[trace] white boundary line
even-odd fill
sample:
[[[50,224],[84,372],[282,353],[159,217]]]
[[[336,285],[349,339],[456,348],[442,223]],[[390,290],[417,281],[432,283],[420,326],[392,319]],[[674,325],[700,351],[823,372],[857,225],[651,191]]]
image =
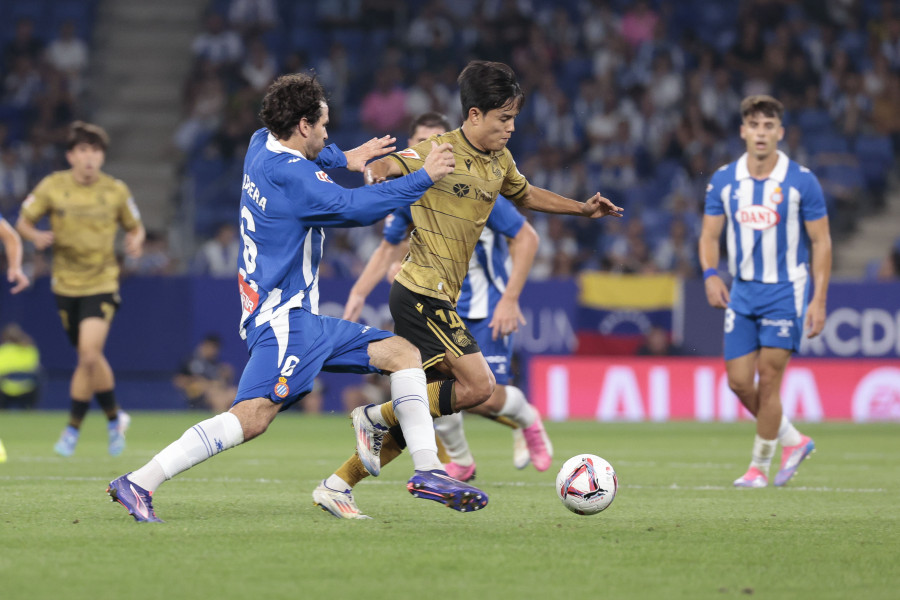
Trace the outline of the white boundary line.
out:
[[[302,483],[316,484],[321,480],[310,480],[306,481],[262,478],[251,479],[222,477],[209,478],[180,477],[172,482],[227,483],[265,484],[288,485]],[[674,483],[669,485],[654,485],[626,484],[620,485],[620,489],[629,490],[709,491],[729,491],[737,489],[732,486],[705,485],[701,486],[684,486]],[[824,486],[787,486],[780,489],[797,492],[840,493],[888,493],[886,488],[840,488]],[[40,481],[85,482],[108,482],[108,478],[96,477],[53,476],[0,476],[0,481]],[[494,481],[488,483],[489,486],[508,487],[536,487],[545,488],[554,485],[549,483]],[[364,485],[383,485],[402,486],[407,482],[400,480],[375,480],[367,479]]]

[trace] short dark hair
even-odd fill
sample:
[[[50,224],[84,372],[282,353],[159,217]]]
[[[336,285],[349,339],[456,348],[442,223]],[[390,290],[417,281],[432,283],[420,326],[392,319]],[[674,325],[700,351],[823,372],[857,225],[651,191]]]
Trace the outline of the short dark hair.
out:
[[[503,107],[512,102],[521,110],[525,100],[525,96],[513,70],[505,63],[475,60],[468,63],[458,77],[458,81],[463,112],[463,119],[466,119],[471,108],[477,108],[484,113]]]
[[[759,113],[767,117],[776,117],[781,121],[784,113],[784,107],[782,103],[773,97],[768,95],[754,95],[745,98],[741,103],[740,107],[742,119],[746,119],[749,116]]]
[[[325,100],[325,91],[315,75],[298,73],[280,76],[270,85],[262,102],[262,108],[259,116],[264,125],[279,139],[285,140],[291,137],[294,129],[304,117],[312,125],[317,124],[323,113],[322,104]]]
[[[412,138],[419,127],[436,128],[440,127],[447,131],[451,130],[451,126],[447,117],[441,113],[435,112],[426,112],[413,119],[410,125],[409,132],[409,137]]]
[[[83,143],[98,147],[105,152],[109,144],[109,137],[105,130],[100,126],[78,120],[72,123],[69,128],[66,143],[66,150],[70,151],[78,145]]]

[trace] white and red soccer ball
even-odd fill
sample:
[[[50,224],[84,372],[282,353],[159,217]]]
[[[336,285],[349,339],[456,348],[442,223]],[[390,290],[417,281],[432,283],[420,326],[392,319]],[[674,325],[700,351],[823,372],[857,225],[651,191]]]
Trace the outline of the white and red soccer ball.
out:
[[[618,484],[615,471],[609,462],[598,456],[590,454],[581,454],[568,459],[559,470],[556,480],[556,490],[558,496],[566,508],[579,515],[590,515],[598,513],[609,507],[615,498]]]

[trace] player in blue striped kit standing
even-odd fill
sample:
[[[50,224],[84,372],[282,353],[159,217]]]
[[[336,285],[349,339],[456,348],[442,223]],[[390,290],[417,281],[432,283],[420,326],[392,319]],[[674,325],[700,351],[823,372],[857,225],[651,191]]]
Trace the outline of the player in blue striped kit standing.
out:
[[[742,123],[740,133],[747,151],[736,161],[719,169],[712,177],[707,191],[699,251],[709,305],[725,309],[724,334],[724,355],[729,386],[756,420],[756,434],[750,466],[745,474],[734,482],[734,486],[757,488],[768,486],[768,470],[778,442],[783,446],[781,465],[773,484],[780,487],[792,478],[801,462],[816,448],[810,437],[801,434],[783,414],[780,396],[781,381],[792,352],[798,351],[804,328],[808,338],[816,337],[825,326],[826,300],[832,263],[829,224],[823,192],[815,175],[777,149],[777,144],[784,136],[782,103],[768,95],[746,97],[741,104]],[[734,278],[730,292],[717,273],[721,232],[725,227],[729,269]]]
[[[410,482],[451,500],[444,502],[461,511],[477,510],[487,504],[487,496],[475,488],[448,477],[438,459],[420,354],[411,343],[391,333],[318,314],[318,270],[322,257],[325,227],[348,227],[372,224],[396,209],[413,203],[434,183],[453,171],[455,163],[449,144],[433,145],[434,160],[430,156],[422,171],[379,185],[347,190],[335,184],[323,169],[341,167],[361,171],[368,160],[393,150],[394,137],[376,138],[345,154],[332,145],[326,148],[328,111],[322,86],[309,75],[296,74],[279,77],[266,92],[260,116],[265,126],[252,136],[245,159],[240,208],[240,230],[244,245],[237,271],[242,307],[240,334],[247,341],[250,357],[240,381],[235,402],[228,411],[195,425],[141,468],[113,480],[106,491],[138,521],[159,521],[152,506],[152,494],[161,483],[213,456],[264,433],[276,415],[308,394],[319,371],[391,374],[392,399],[416,469]],[[360,449],[378,454],[380,438],[357,440]]]

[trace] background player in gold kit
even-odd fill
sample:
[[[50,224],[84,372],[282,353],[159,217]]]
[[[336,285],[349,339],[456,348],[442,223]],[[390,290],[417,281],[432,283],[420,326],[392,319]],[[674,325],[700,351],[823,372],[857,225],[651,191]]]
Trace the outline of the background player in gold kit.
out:
[[[123,451],[125,444],[124,432],[128,425],[129,416],[119,409],[114,393],[114,377],[103,351],[111,322],[119,305],[119,268],[114,249],[115,237],[120,226],[126,230],[125,251],[131,257],[141,256],[145,231],[128,186],[101,171],[109,141],[106,132],[98,126],[77,121],[70,128],[65,155],[72,169],[54,172],[43,179],[23,203],[17,227],[23,238],[32,242],[38,250],[52,247],[52,287],[64,329],[77,352],[78,361],[70,383],[71,406],[69,422],[53,449],[62,456],[69,456],[75,451],[80,427],[94,395],[109,420],[109,453],[115,457]],[[45,215],[49,215],[50,231],[38,229],[36,225]]]
[[[428,377],[435,381],[428,386],[431,415],[437,417],[478,406],[492,396],[496,380],[472,335],[454,308],[473,252],[499,192],[520,207],[543,212],[599,218],[608,215],[621,216],[622,209],[598,193],[583,203],[531,185],[519,172],[506,145],[515,128],[515,122],[525,98],[512,69],[501,62],[471,61],[458,77],[464,121],[460,128],[383,158],[369,165],[374,182],[420,169],[434,142],[451,144],[456,161],[456,170],[432,187],[410,208],[415,228],[410,237],[410,250],[390,290],[390,309],[395,322],[395,331],[418,347]],[[354,411],[357,430],[357,456],[350,459],[350,468],[364,468],[373,475],[401,452],[402,442],[395,439],[397,421],[391,401],[378,406],[360,407]],[[417,490],[409,486],[409,491],[416,496]],[[497,413],[504,407],[490,407]],[[394,428],[385,436],[384,428]]]

